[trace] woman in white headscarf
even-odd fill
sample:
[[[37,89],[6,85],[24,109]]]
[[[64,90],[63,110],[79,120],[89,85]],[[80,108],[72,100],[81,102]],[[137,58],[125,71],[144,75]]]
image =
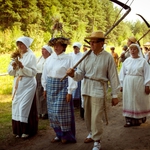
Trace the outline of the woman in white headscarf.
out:
[[[131,44],[129,47],[130,54],[131,56],[125,60],[122,66],[119,77],[120,77],[121,89],[122,92],[123,90],[123,116],[125,116],[126,122],[125,126],[123,127],[137,126],[146,121],[146,117],[149,116],[150,116],[150,103],[149,94],[150,74],[150,68],[146,60],[146,59],[141,56],[141,50],[138,44]]]
[[[47,106],[47,102],[43,95],[44,90],[43,89],[41,82],[42,70],[43,72],[44,65],[47,59],[51,55],[53,51],[51,47],[47,45],[44,45],[42,48],[42,56],[37,59],[37,73],[36,77],[37,83],[36,93],[37,107],[38,113],[38,117],[44,119],[48,119]]]
[[[34,40],[28,37],[24,36],[17,39],[16,44],[18,48],[18,51],[12,54],[13,59],[10,64],[8,68],[8,71],[9,75],[14,76],[13,96],[12,101],[12,124],[13,132],[16,136],[17,137],[27,138],[29,136],[36,134],[38,126],[38,122],[36,106],[35,92],[36,88],[36,81],[35,76],[37,72],[36,63],[36,58],[34,54],[30,48],[29,47],[33,41]]]

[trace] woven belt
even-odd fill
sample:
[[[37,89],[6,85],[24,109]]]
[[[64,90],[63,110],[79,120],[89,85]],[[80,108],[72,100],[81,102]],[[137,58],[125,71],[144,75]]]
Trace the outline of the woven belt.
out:
[[[94,79],[90,77],[85,76],[84,78],[87,79],[99,82],[100,82],[103,84],[108,82],[101,79]]]

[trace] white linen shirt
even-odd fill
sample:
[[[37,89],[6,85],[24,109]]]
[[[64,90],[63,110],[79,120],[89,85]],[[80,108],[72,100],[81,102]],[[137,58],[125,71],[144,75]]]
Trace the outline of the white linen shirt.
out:
[[[73,64],[71,56],[68,56],[70,55],[64,53],[64,51],[62,54],[58,55],[54,52],[50,57],[48,57],[45,63],[44,68],[42,73],[42,77],[41,79],[42,85],[44,89],[44,91],[46,91],[46,87],[47,77],[58,78],[63,78],[66,74],[66,72],[68,69],[73,67]],[[72,94],[73,90],[75,90],[77,87],[77,82],[72,79],[73,78],[68,77],[68,94]]]
[[[37,73],[42,73],[46,59],[42,56],[41,57],[37,59]]]
[[[80,52],[76,54],[73,52],[68,55],[72,56],[73,61],[73,65],[74,65],[82,58],[83,54]]]
[[[112,97],[115,98],[117,97],[118,90],[119,84],[119,80],[117,72],[115,63],[111,54],[104,50],[97,55],[94,54],[93,51],[85,58],[77,68],[77,70],[74,75],[74,77],[73,79],[77,81],[81,80],[84,78],[82,85],[82,87],[81,91],[82,95],[86,95],[94,97],[103,98],[104,96],[103,86],[100,82],[92,80],[86,79],[84,76],[98,80],[102,80],[107,82],[110,81],[112,93]],[[108,85],[107,86],[108,88]]]

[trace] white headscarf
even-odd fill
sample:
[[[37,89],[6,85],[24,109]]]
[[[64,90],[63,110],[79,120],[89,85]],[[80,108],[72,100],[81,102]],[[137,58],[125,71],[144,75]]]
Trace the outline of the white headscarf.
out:
[[[42,48],[46,49],[51,55],[53,51],[51,47],[47,45],[44,45]]]
[[[79,48],[80,49],[82,45],[80,42],[77,42],[73,43],[73,48],[75,46]]]
[[[25,36],[21,36],[23,37],[20,37],[16,40],[16,45],[17,43],[17,42],[21,42],[26,46],[29,51],[33,51],[30,49],[29,48],[31,44],[32,44],[33,40],[32,38]]]
[[[144,57],[142,53],[142,51],[139,45],[137,44],[132,44],[129,46],[129,50],[131,46],[136,46],[137,47],[139,52],[138,51],[138,56],[143,57]]]

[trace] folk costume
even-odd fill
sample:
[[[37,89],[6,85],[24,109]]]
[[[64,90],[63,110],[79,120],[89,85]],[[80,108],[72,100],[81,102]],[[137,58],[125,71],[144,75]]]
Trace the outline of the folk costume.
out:
[[[125,60],[120,71],[119,77],[120,79],[121,87],[123,87],[123,116],[125,116],[126,122],[126,126],[139,125],[143,122],[145,122],[147,116],[150,116],[150,102],[149,95],[148,95],[144,92],[145,90],[145,86],[149,86],[150,82],[150,69],[148,63],[147,63],[145,58],[141,57],[137,58],[134,58],[131,56]],[[136,45],[138,48],[140,53],[140,51],[141,51],[139,46],[137,44],[133,44]]]
[[[117,94],[118,90],[117,89],[119,85],[119,82],[115,63],[110,53],[109,53],[102,49],[103,47],[105,37],[104,36],[103,32],[99,31],[95,32],[94,32],[88,37],[86,37],[86,39],[90,39],[90,45],[92,46],[94,42],[95,47],[96,46],[100,45],[99,50],[97,56],[94,52],[94,50],[81,62],[77,68],[77,71],[75,71],[73,79],[76,81],[80,81],[80,80],[84,79],[83,82],[81,92],[83,96],[84,102],[84,110],[85,112],[84,117],[89,134],[85,140],[84,142],[87,143],[94,141],[94,143],[93,150],[99,150],[101,147],[100,141],[102,138],[103,126],[103,122],[102,120],[105,107],[105,105],[104,107],[106,93],[108,85],[108,81],[110,81],[112,90],[112,96],[113,98],[117,98]]]
[[[79,81],[78,84],[77,88],[73,91],[72,96],[73,101],[74,103],[74,107],[80,108],[81,106],[81,81]],[[73,65],[74,65],[81,59],[83,55],[80,51],[81,45],[82,47],[82,44],[78,42],[74,42],[76,43],[73,43],[73,47],[75,49],[74,47],[77,47],[79,50],[76,54],[75,51],[75,50],[69,54],[72,58],[73,60]]]
[[[42,73],[44,66],[45,62],[47,58],[43,58],[45,57],[44,54],[45,54],[44,50],[46,50],[49,54],[50,55],[51,55],[53,51],[51,47],[47,45],[44,45],[42,48],[42,56],[37,59],[37,73],[36,78],[37,82],[36,95],[37,104],[38,116],[39,118],[46,119],[48,118],[47,107],[47,102],[43,95],[43,91],[44,91],[41,83],[41,79]]]
[[[38,122],[36,104],[35,89],[36,91],[36,81],[35,76],[37,72],[36,65],[36,58],[34,54],[31,49],[28,49],[32,42],[34,40],[28,37],[21,37],[17,39],[16,43],[18,42],[22,42],[26,47],[27,48],[27,52],[23,54],[20,58],[16,58],[22,63],[24,67],[23,68],[13,69],[12,64],[14,60],[9,64],[8,71],[9,75],[14,76],[13,92],[12,109],[12,123],[13,133],[18,137],[26,138],[27,137],[33,135],[37,133],[38,126]]]
[[[75,122],[73,105],[73,101],[67,102],[66,99],[67,94],[72,94],[73,90],[77,89],[77,82],[73,81],[70,77],[66,78],[64,81],[60,81],[61,79],[65,74],[67,69],[73,66],[73,63],[71,57],[63,52],[59,55],[54,52],[47,60],[45,64],[44,69],[42,75],[42,84],[47,94],[47,100],[48,116],[50,121],[50,125],[54,130],[56,134],[56,137],[50,142],[60,141],[61,139],[62,143],[70,142],[76,142],[75,133]],[[68,44],[69,40],[65,38],[59,37],[53,39],[49,41],[49,46],[54,46],[54,50],[55,52],[55,44],[59,43],[60,44],[66,48]]]

